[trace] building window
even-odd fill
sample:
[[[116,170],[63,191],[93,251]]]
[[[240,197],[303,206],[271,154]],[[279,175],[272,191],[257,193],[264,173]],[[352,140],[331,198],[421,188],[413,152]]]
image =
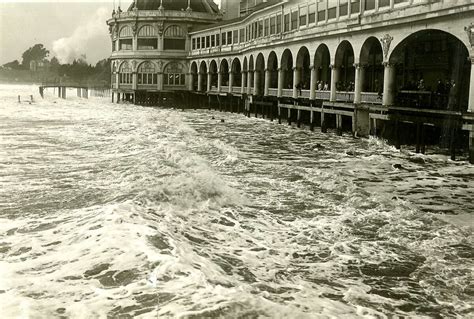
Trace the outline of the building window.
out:
[[[139,39],[137,40],[138,50],[155,50],[158,48],[157,39]]]
[[[270,20],[270,34],[275,34],[276,32],[276,17],[271,17]]]
[[[341,0],[339,8],[339,16],[346,16],[348,13],[348,5],[347,0]]]
[[[281,15],[277,15],[276,20],[277,29],[277,33],[281,33],[282,29],[281,27],[282,21],[282,15],[280,14]]]
[[[210,36],[206,36],[206,48],[210,48],[211,46],[210,40]]]
[[[167,28],[164,33],[164,50],[185,50],[185,42],[186,44],[185,34],[181,27],[174,25],[172,25]]]
[[[132,76],[131,71],[132,71],[128,62],[124,62],[121,66],[119,72],[119,83],[122,84],[131,84],[132,82]]]
[[[318,21],[322,21],[326,20],[326,11],[324,10],[320,10],[322,11],[318,11]]]
[[[196,48],[196,38],[193,38],[192,41],[192,50],[195,50]]]
[[[307,7],[302,7],[301,6],[299,15],[300,15],[299,19],[299,23],[300,27],[302,26],[306,26],[307,22]]]
[[[315,4],[313,4],[309,5],[309,6],[308,23],[311,24],[315,22],[315,14],[316,8]]]
[[[180,64],[176,63],[169,63],[166,67],[164,73],[164,85],[173,86],[184,86],[185,84],[185,78],[184,69]]]
[[[362,0],[365,1],[365,10],[374,10],[375,8],[375,0]]]
[[[233,33],[233,43],[236,44],[239,42],[239,32],[238,30],[234,30]]]
[[[284,17],[284,32],[288,32],[290,29],[290,14],[285,14]]]
[[[227,44],[226,33],[222,33],[221,38],[222,36],[222,45],[226,45]]]
[[[227,34],[227,43],[228,45],[232,44],[232,31],[228,31]]]
[[[215,35],[216,39],[216,46],[220,46],[220,34],[217,34]]]
[[[262,20],[258,22],[258,37],[263,37],[264,26],[263,25],[263,20]]]
[[[215,35],[211,35],[211,47],[215,47]]]
[[[133,43],[132,39],[120,39],[119,42],[119,50],[132,50],[133,48]]]
[[[244,43],[245,41],[245,29],[240,29],[240,35],[239,33],[240,39],[240,43]]]
[[[144,62],[139,66],[137,76],[137,81],[139,85],[156,85],[157,83],[157,76],[155,68],[153,63],[149,62]]]
[[[298,28],[298,11],[293,11],[291,14],[291,30],[294,30]]]
[[[390,0],[380,0],[379,3],[379,7],[383,7],[391,5],[390,4]]]
[[[351,4],[351,11],[352,15],[354,13],[358,13],[360,9],[360,1],[358,0],[354,1],[352,1]]]

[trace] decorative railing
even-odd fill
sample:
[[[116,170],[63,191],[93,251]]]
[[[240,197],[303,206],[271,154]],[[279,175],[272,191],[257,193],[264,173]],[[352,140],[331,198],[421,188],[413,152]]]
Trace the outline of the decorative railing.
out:
[[[232,93],[238,93],[240,94],[242,90],[241,87],[242,86],[234,87],[236,86],[232,87]]]
[[[276,88],[269,88],[268,91],[268,95],[271,96],[277,96],[278,92],[278,89]]]
[[[226,93],[229,92],[229,87],[227,86],[221,86],[221,91],[222,93]]]
[[[132,89],[132,84],[119,84],[119,89]]]
[[[345,91],[337,91],[336,94],[336,101],[353,102],[354,100],[354,92]]]
[[[325,100],[329,100],[330,98],[330,91],[317,90],[316,93],[316,99]]]
[[[301,90],[300,95],[299,93],[299,97],[308,98],[310,97],[310,90]]]
[[[293,97],[293,90],[291,89],[282,89],[282,96],[287,97]]]
[[[381,104],[382,102],[382,95],[377,94],[379,93],[371,92],[362,92],[361,95],[361,101],[362,103]]]

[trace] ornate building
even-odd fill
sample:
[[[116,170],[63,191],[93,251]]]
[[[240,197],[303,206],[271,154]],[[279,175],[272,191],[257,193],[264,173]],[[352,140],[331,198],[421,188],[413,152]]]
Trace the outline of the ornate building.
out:
[[[397,140],[401,131],[413,132],[411,140],[417,140],[417,150],[423,151],[425,136],[444,138],[441,129],[449,122],[448,145],[459,145],[469,140],[472,160],[474,161],[474,39],[474,2],[467,0],[246,0],[239,1],[222,0],[222,14],[211,1],[139,1],[124,13],[117,13],[108,23],[111,28],[113,48],[114,92],[129,94],[146,90],[150,92],[187,90],[206,99],[206,103],[245,105],[245,111],[266,112],[271,116],[285,117],[290,121],[317,123],[323,129],[331,122],[339,132],[346,126],[357,135],[391,131]]]
[[[223,18],[218,8],[211,0],[135,0],[126,12],[113,12],[112,18],[107,21],[112,41],[112,53],[111,57],[113,98],[117,95],[117,100],[124,99],[137,102],[142,100],[155,101],[161,93],[186,90],[188,64],[187,59],[190,49],[190,41],[189,32],[199,26],[208,25],[219,21]]]

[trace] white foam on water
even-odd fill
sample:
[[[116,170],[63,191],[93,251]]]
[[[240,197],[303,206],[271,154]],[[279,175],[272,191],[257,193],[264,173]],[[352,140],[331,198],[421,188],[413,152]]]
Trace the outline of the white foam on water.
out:
[[[472,207],[472,167],[439,159],[434,156],[414,156],[376,139],[360,140],[299,130],[240,115],[219,113],[225,123],[212,119],[213,111],[177,111],[112,104],[105,99],[93,98],[86,101],[69,94],[67,100],[58,99],[48,90],[45,99],[19,108],[15,99],[18,92],[35,94],[35,87],[0,86],[0,125],[3,129],[0,156],[0,256],[0,307],[6,317],[53,317],[63,315],[75,318],[132,316],[143,317],[219,317],[257,316],[278,318],[420,316],[463,316],[474,306],[465,289],[472,280],[472,228],[440,221],[438,214],[457,214],[467,221]]]

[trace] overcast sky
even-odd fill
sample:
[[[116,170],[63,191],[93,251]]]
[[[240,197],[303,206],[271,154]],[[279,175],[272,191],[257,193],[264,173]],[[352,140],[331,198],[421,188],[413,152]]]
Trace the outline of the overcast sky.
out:
[[[111,50],[110,38],[105,20],[110,17],[114,4],[114,0],[28,0],[0,0],[0,65],[18,59],[21,63],[21,55],[27,49],[37,43],[41,43],[51,52],[49,56],[56,56],[63,62],[67,62],[85,53],[88,63],[95,63],[101,59],[109,57]],[[133,0],[120,0],[123,9],[127,8]],[[115,5],[119,5],[119,0],[115,0]]]

